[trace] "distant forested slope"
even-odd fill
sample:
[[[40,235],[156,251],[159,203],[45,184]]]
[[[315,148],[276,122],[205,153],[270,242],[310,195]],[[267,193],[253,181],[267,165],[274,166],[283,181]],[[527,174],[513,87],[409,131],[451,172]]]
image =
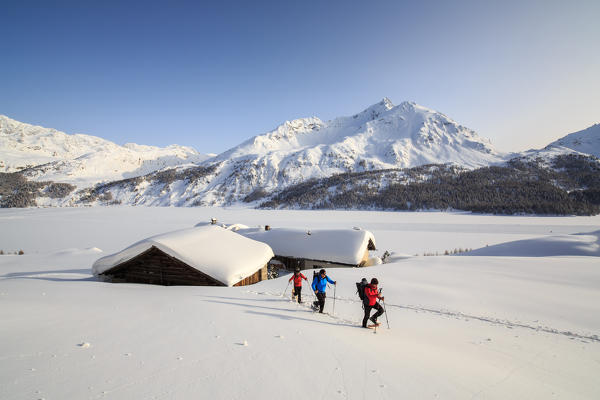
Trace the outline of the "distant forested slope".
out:
[[[527,213],[535,214],[592,215],[600,213],[600,161],[594,157],[570,154],[557,156],[551,160],[516,158],[503,165],[467,170],[447,165],[430,165],[402,170],[387,170],[342,174],[322,179],[308,181],[290,187],[272,196],[259,205],[263,208],[348,209],[415,210],[433,209],[444,210],[452,209],[486,213],[508,214]]]

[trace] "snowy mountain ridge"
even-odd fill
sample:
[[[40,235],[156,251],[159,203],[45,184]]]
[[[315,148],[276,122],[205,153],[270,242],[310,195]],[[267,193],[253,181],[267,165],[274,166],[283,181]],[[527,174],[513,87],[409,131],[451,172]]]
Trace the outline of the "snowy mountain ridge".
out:
[[[120,179],[147,174],[159,169],[189,163],[198,163],[210,157],[200,154],[190,147],[171,145],[164,148],[129,143],[122,146],[98,137],[81,134],[69,134],[56,130],[19,122],[0,114],[0,172],[12,172],[25,170],[27,177],[40,181],[50,180],[75,184],[80,187],[89,187],[101,181]]]
[[[271,131],[255,137],[220,155],[215,159],[222,160],[257,154],[262,157],[287,155],[288,151],[300,152],[300,158],[316,161],[315,157],[320,158],[319,164],[332,154],[336,155],[345,169],[375,169],[395,167],[410,167],[438,161],[443,148],[443,162],[454,162],[469,167],[476,167],[499,161],[503,158],[492,146],[489,140],[481,138],[473,131],[464,127],[442,114],[410,102],[404,102],[395,107],[386,97],[380,102],[351,117],[341,117],[325,122],[316,117],[298,119],[291,121],[287,121]],[[363,161],[360,166],[354,164]]]
[[[258,201],[313,179],[319,180],[340,174],[407,169],[433,164],[452,166],[457,171],[504,164],[512,158],[546,159],[549,166],[554,158],[563,154],[579,154],[575,147],[590,151],[589,137],[599,130],[597,125],[579,133],[572,134],[541,150],[506,154],[496,151],[489,141],[443,114],[411,102],[403,102],[396,106],[387,98],[356,114],[324,121],[316,117],[302,118],[284,122],[269,132],[256,136],[216,156],[201,155],[189,148],[175,145],[162,149],[150,146],[127,144],[122,146],[88,135],[67,135],[58,131],[19,123],[6,117],[0,118],[0,168],[8,169],[34,164],[39,164],[22,170],[22,176],[37,182],[62,182],[77,185],[77,190],[62,198],[57,197],[57,188],[41,189],[53,196],[39,198],[35,204],[49,206],[88,204],[117,204],[170,206],[226,205]],[[388,173],[390,179],[411,182],[414,171]],[[387,185],[385,173],[377,186],[379,191]],[[17,201],[13,204],[32,204]]]
[[[583,130],[569,134],[561,138],[545,147],[546,150],[561,148],[566,148],[580,153],[589,154],[594,156],[600,159],[600,122],[599,124],[595,124]]]

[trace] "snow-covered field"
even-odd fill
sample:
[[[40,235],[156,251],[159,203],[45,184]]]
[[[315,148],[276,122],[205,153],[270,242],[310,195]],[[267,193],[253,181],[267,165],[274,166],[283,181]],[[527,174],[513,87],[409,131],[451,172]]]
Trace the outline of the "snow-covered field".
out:
[[[247,209],[109,207],[105,208],[0,209],[0,249],[6,253],[23,250],[25,255],[0,255],[0,399],[274,399],[427,399],[595,399],[600,398],[600,217],[507,217],[472,215],[467,213],[402,213],[322,211],[264,211]],[[325,316],[289,300],[286,277],[240,288],[172,287],[98,282],[91,274],[91,264],[102,256],[114,253],[145,237],[194,225],[213,217],[223,222],[301,228],[348,228],[356,225],[374,232],[379,250],[393,252],[394,263],[363,269],[332,269],[327,272],[339,285],[329,290]],[[384,316],[377,332],[358,327],[363,313],[353,284],[361,278],[377,277],[384,290],[390,330]],[[421,256],[457,248],[473,248],[472,256]],[[313,298],[306,286],[302,294],[307,302]]]

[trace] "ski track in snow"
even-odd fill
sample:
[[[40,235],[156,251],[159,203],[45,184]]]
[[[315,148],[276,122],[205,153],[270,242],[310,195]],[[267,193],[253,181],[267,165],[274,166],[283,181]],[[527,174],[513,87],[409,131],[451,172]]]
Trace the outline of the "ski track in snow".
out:
[[[508,328],[523,328],[536,331],[541,332],[565,336],[574,339],[589,340],[595,342],[600,342],[600,337],[597,335],[586,335],[568,331],[562,331],[554,328],[538,325],[539,326],[529,325],[524,323],[505,320],[482,316],[477,316],[446,310],[441,310],[423,307],[408,305],[404,305],[386,304],[386,306],[391,307],[416,311],[417,312],[425,312],[442,316],[448,316],[468,320],[472,319],[491,324],[504,326]]]
[[[534,325],[489,317],[466,314],[461,312],[410,305],[404,305],[385,303],[385,308],[390,307],[399,309],[410,310],[417,312],[422,312],[445,317],[451,317],[464,320],[476,320],[490,324],[504,326],[511,329],[516,328],[521,328],[535,331],[564,336],[573,339],[579,339],[583,341],[588,341],[600,343],[600,338],[597,334],[588,335],[570,331],[564,331],[546,326]],[[337,320],[339,325],[353,325],[360,324],[360,321],[351,320],[327,313],[323,313],[331,318]],[[247,293],[270,296],[283,297],[281,294],[259,291],[248,291]],[[335,300],[353,303],[361,303],[357,300],[343,297],[336,297]],[[310,304],[313,300],[298,305],[311,310]]]

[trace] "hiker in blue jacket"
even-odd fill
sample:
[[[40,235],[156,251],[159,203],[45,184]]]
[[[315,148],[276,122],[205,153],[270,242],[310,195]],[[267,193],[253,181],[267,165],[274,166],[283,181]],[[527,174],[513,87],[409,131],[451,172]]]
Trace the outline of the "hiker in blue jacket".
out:
[[[319,307],[319,312],[323,313],[325,303],[327,283],[330,283],[336,285],[336,281],[332,281],[326,274],[326,270],[321,269],[318,275],[313,278],[312,287],[318,300],[313,303],[315,308]]]

